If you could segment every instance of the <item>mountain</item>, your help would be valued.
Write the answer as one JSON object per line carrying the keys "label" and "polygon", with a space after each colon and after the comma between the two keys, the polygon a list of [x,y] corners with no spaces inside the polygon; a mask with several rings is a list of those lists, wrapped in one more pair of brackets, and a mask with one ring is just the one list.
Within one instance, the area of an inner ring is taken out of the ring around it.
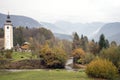
{"label": "mountain", "polygon": [[[24,16],[10,15],[10,17],[14,27],[19,26],[26,26],[31,28],[34,27],[40,27],[41,25],[39,22],[31,18]],[[1,13],[0,14],[0,27],[3,27],[6,20],[6,15]]]}
{"label": "mountain", "polygon": [[50,24],[52,23],[44,23],[44,25],[48,27],[45,27],[53,31],[55,36],[61,39],[66,39],[70,40],[73,38],[71,37],[73,32],[77,32],[79,35],[80,36],[82,34],[86,36],[88,36],[89,39],[96,39],[94,40],[98,41],[101,34],[104,34],[107,39],[111,42],[112,41],[116,41],[119,45],[120,43],[120,38],[118,37],[120,34],[120,22],[106,23],[95,22],[93,23],[88,23],[84,24],[80,23],[73,23],[65,21],[59,21],[55,23]]}
{"label": "mountain", "polygon": [[40,22],[40,23],[43,27],[48,29],[52,31],[54,33],[62,33],[63,31],[58,27],[52,23],[44,22]]}
{"label": "mountain", "polygon": [[40,22],[40,24],[42,24],[45,28],[49,29],[54,33],[64,34],[68,35],[72,35],[73,32],[77,32],[80,36],[82,34],[87,36],[90,37],[93,35],[96,30],[104,25],[104,23],[97,22],[93,23],[88,23],[84,24],[80,23],[73,23],[65,21],[58,21],[54,23],[52,23]]}
{"label": "mountain", "polygon": [[64,39],[67,40],[72,41],[72,36],[70,35],[57,33],[54,33],[54,36],[60,39]]}
{"label": "mountain", "polygon": [[40,22],[41,25],[42,23],[42,26],[50,30],[54,33],[54,35],[56,38],[70,40],[71,41],[72,40],[72,36],[67,34],[68,33],[64,34],[63,35],[64,31],[65,30],[63,30],[59,27],[58,27],[55,25],[51,23],[44,22]]}
{"label": "mountain", "polygon": [[120,36],[119,38],[120,34],[120,33],[118,33],[114,35],[109,37],[108,39],[111,41],[116,41],[119,45],[120,43]]}
{"label": "mountain", "polygon": [[55,36],[61,39],[66,39],[71,40],[70,35],[71,37],[73,32],[77,32],[79,35],[80,37],[83,33],[83,35],[87,36],[91,39],[92,36],[96,34],[94,33],[98,33],[96,31],[104,25],[105,23],[96,22],[92,23],[88,23],[84,24],[80,23],[73,23],[65,21],[58,21],[54,23],[41,22],[39,23],[43,25],[42,26],[46,28],[51,30],[54,34]]}
{"label": "mountain", "polygon": [[87,24],[79,23],[73,23],[65,21],[59,21],[55,23],[55,25],[63,30],[64,34],[72,34],[73,32],[77,32],[80,36],[82,34],[87,36],[90,37],[94,31],[96,31],[98,28],[103,26],[105,24],[103,23],[96,22],[92,23],[85,23]]}
{"label": "mountain", "polygon": [[96,34],[93,38],[98,41],[101,34],[104,34],[106,38],[110,41],[117,41],[115,42],[120,43],[120,36],[119,38],[120,32],[120,22],[115,22],[113,23],[109,23],[104,25]]}

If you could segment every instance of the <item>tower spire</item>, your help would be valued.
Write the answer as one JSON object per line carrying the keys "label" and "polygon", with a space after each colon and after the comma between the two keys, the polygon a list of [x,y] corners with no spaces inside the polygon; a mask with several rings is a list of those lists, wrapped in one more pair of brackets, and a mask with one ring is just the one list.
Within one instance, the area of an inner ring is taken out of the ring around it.
{"label": "tower spire", "polygon": [[10,19],[9,10],[8,12],[7,19]]}
{"label": "tower spire", "polygon": [[7,20],[6,18],[6,23],[11,23],[9,12],[8,10]]}

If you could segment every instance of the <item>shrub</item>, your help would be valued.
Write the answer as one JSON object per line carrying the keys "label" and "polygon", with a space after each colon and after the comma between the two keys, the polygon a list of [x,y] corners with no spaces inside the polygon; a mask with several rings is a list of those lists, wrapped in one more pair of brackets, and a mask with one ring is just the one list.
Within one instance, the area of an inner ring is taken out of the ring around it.
{"label": "shrub", "polygon": [[83,62],[81,63],[86,64],[87,64],[91,62],[95,57],[92,53],[88,53],[84,55],[86,56],[83,58]]}
{"label": "shrub", "polygon": [[40,60],[36,59],[31,59],[33,60],[29,59],[23,59],[25,60],[16,61],[12,61],[6,64],[4,68],[5,69],[39,69],[44,67],[44,66],[40,64]]}
{"label": "shrub", "polygon": [[12,57],[12,50],[5,50],[5,57],[9,59],[13,58]]}
{"label": "shrub", "polygon": [[76,63],[81,63],[82,59],[85,55],[85,53],[83,49],[79,48],[72,51],[74,52],[72,53],[73,57],[73,62]]}
{"label": "shrub", "polygon": [[63,50],[59,48],[56,48],[52,49],[48,47],[50,46],[47,45],[45,46],[43,46],[40,51],[40,54],[41,64],[45,65],[47,68],[64,68],[66,61],[67,56],[66,55],[64,51],[65,50]]}
{"label": "shrub", "polygon": [[1,59],[0,62],[0,69],[5,69],[5,65],[10,63],[10,60],[5,59]]}
{"label": "shrub", "polygon": [[87,65],[86,72],[89,76],[97,78],[101,78],[110,79],[114,79],[116,77],[117,73],[117,69],[113,64],[113,63],[105,59],[101,59],[99,58],[92,61],[92,62]]}
{"label": "shrub", "polygon": [[100,57],[106,59],[110,60],[120,71],[119,65],[120,59],[120,48],[118,47],[111,47],[107,49],[103,49],[100,54]]}

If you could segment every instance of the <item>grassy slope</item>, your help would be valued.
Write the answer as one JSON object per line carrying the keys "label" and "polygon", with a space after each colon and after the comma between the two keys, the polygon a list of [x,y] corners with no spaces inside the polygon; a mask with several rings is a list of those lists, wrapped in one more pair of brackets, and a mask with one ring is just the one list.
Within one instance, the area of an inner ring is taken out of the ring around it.
{"label": "grassy slope", "polygon": [[47,71],[45,70],[42,70],[38,71],[30,71],[16,72],[1,72],[0,75],[0,80],[93,80],[89,78],[88,78],[86,74],[85,75],[84,71],[80,72],[74,72],[70,71],[69,73],[69,71],[59,70],[58,71],[54,70]]}

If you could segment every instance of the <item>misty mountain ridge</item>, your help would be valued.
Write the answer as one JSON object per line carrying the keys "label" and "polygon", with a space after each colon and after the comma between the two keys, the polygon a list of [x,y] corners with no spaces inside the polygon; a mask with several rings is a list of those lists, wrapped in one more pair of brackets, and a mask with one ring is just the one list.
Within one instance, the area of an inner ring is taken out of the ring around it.
{"label": "misty mountain ridge", "polygon": [[93,36],[93,33],[95,36],[95,32],[99,29],[97,28],[101,28],[105,23],[95,22],[97,23],[93,22],[95,23],[88,23],[84,24],[80,23],[73,23],[65,21],[57,21],[56,23],[52,23],[40,22],[40,23],[44,25],[44,27],[49,29],[52,30],[53,33],[57,33],[61,34],[72,35],[74,31],[75,32],[77,32],[81,37],[82,34],[89,37],[89,38]]}
{"label": "misty mountain ridge", "polygon": [[113,22],[115,23],[110,23],[106,24],[98,31],[96,35],[93,36],[94,39],[98,41],[99,40],[99,36],[102,34],[104,34],[107,39],[111,42],[112,41],[116,41],[119,45],[120,43],[120,36],[119,38],[120,34],[120,22]]}
{"label": "misty mountain ridge", "polygon": [[[58,34],[59,33],[59,36],[57,35],[55,36],[63,39],[66,39],[65,36],[70,35],[68,36],[72,36],[73,31],[74,32],[77,32],[80,37],[83,33],[84,36],[88,36],[88,37],[90,40],[93,39],[96,41],[99,41],[99,38],[101,34],[104,34],[106,38],[107,39],[111,42],[112,41],[116,41],[119,45],[120,43],[120,36],[119,38],[120,32],[120,22],[106,23],[97,22],[91,23],[81,24],[83,23],[72,23],[65,21],[59,21],[57,22],[53,24],[51,24],[55,26],[53,27],[50,25],[46,25],[48,26],[50,30],[53,30],[53,32]],[[69,37],[69,39],[71,38],[73,37]],[[57,30],[58,30],[59,27],[59,32]],[[61,37],[60,34],[61,34],[62,34]],[[66,35],[64,36],[63,34],[64,34]]]}
{"label": "misty mountain ridge", "polygon": [[[13,23],[14,27],[21,26],[27,27],[26,26],[30,28],[37,27],[42,27],[46,28],[50,30],[54,33],[55,37],[62,39],[72,40],[72,34],[73,32],[77,32],[79,35],[80,37],[83,33],[84,36],[88,36],[89,39],[96,39],[94,40],[98,41],[101,34],[104,34],[106,38],[110,41],[115,41],[120,44],[120,36],[119,38],[120,32],[120,22],[106,23],[98,22],[88,23],[82,24],[84,23],[75,23],[64,21],[58,21],[54,23],[43,22],[39,22],[31,18],[24,16],[10,15],[12,23]],[[5,14],[1,14],[0,12],[0,27],[3,27],[6,20],[6,16]]]}
{"label": "misty mountain ridge", "polygon": [[106,37],[109,37],[114,35],[120,32],[120,22],[115,22],[113,23],[109,23],[104,25],[99,31],[95,37],[102,35],[100,34],[105,34]]}

